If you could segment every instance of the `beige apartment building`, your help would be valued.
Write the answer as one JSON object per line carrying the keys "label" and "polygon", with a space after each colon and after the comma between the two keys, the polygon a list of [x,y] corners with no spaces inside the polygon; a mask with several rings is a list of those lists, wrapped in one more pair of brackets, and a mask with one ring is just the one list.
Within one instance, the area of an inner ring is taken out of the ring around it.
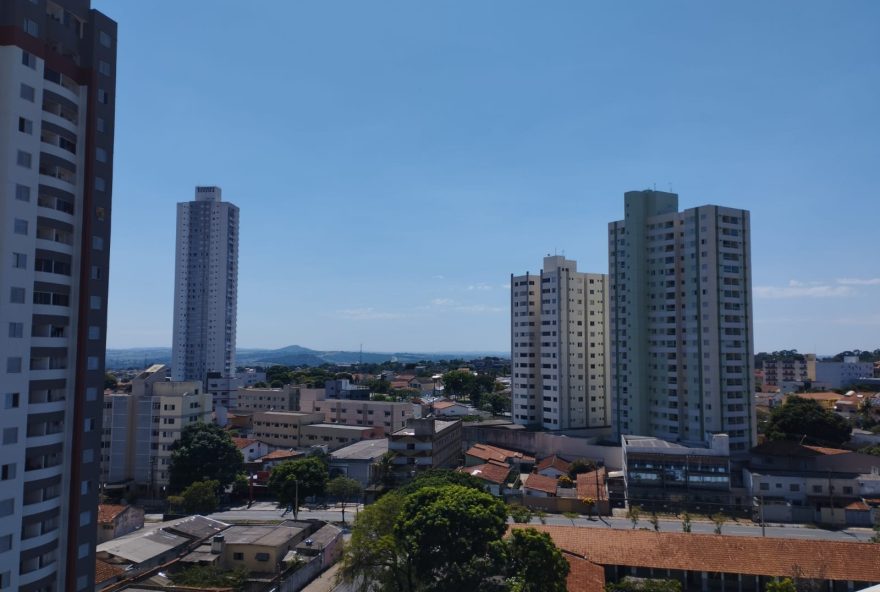
{"label": "beige apartment building", "polygon": [[395,471],[412,473],[433,468],[453,468],[459,465],[462,455],[462,432],[460,420],[450,421],[436,420],[431,418],[409,420],[406,427],[394,432],[389,438],[389,450],[395,454],[394,461]]}
{"label": "beige apartment building", "polygon": [[356,426],[368,426],[382,428],[388,433],[399,430],[406,426],[407,420],[414,417],[413,405],[408,402],[393,402],[338,399],[327,399],[329,400],[301,401],[301,411],[320,413],[324,416],[322,421],[326,423]]}
{"label": "beige apartment building", "polygon": [[606,299],[607,275],[578,272],[576,262],[560,256],[546,256],[540,273],[511,277],[511,294],[512,410],[514,422],[523,425],[539,425],[549,430],[557,430],[606,427],[610,425],[610,406],[607,399],[606,357],[608,352],[606,335],[607,313]]}
{"label": "beige apartment building", "polygon": [[153,490],[168,484],[171,452],[171,445],[179,439],[182,431],[186,426],[199,421],[209,423],[212,419],[212,398],[200,381],[167,381],[168,368],[160,363],[149,368],[133,379],[131,393],[112,393],[104,396],[104,411],[101,447],[101,478],[105,488],[126,488],[131,482],[142,489]]}
{"label": "beige apartment building", "polygon": [[262,388],[246,387],[238,389],[236,410],[243,411],[299,411],[300,401],[300,387],[293,385],[286,385],[281,388]]}
{"label": "beige apartment building", "polygon": [[368,426],[355,426],[321,423],[303,426],[301,430],[302,441],[304,445],[310,446],[315,445],[322,445],[327,447],[330,452],[363,440],[383,439],[385,435],[384,428]]}
{"label": "beige apartment building", "polygon": [[325,416],[321,413],[307,413],[284,411],[263,411],[252,414],[252,438],[260,440],[273,447],[286,448],[294,448],[307,445],[303,440],[303,428],[311,424],[317,424],[323,422]]}

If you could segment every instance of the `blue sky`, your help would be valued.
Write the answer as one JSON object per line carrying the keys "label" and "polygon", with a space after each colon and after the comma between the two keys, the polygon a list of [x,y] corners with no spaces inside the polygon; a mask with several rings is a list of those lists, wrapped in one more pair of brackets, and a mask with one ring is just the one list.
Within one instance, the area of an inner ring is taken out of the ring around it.
{"label": "blue sky", "polygon": [[880,269],[878,241],[880,184],[880,3],[873,1],[610,2],[452,1],[325,2],[193,0],[93,0],[93,6],[120,22],[113,225],[108,347],[171,345],[175,203],[191,199],[196,184],[216,184],[241,210],[238,347],[273,347],[296,344],[314,348],[380,351],[509,350],[509,273],[538,272],[544,255],[555,251],[577,260],[582,271],[607,271],[606,223],[623,217],[623,191],[654,187],[679,193],[682,208],[713,203],[752,210],[756,350],[791,348],[822,353],[880,347]]}

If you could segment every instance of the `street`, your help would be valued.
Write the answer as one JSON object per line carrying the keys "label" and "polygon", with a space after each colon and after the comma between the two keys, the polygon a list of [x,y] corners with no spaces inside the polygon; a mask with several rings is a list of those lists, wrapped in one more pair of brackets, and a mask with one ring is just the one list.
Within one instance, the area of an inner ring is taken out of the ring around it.
{"label": "street", "polygon": [[[843,530],[831,530],[810,526],[789,524],[785,525],[775,524],[766,526],[765,533],[766,537],[846,541],[867,541],[873,536],[873,530],[866,528],[851,528]],[[209,517],[226,522],[244,522],[249,521],[262,522],[277,521],[294,518],[292,512],[286,513],[273,502],[257,502],[251,508],[241,507],[213,514]],[[632,524],[628,519],[621,517],[603,517],[591,520],[581,516],[572,520],[560,515],[548,514],[545,518],[545,523],[549,525],[574,526],[586,528],[601,528],[632,529]],[[736,522],[732,520],[723,525],[722,534],[738,536],[762,536],[761,526],[745,521]],[[342,510],[336,506],[320,510],[300,509],[298,518],[303,519],[317,519],[332,522],[341,522]],[[673,519],[659,519],[659,527],[661,532],[682,532],[681,521]],[[710,534],[714,531],[714,524],[707,521],[692,520],[692,532]],[[351,524],[363,506],[347,505],[345,511],[346,522]],[[646,516],[638,522],[637,528],[653,529]],[[531,523],[536,524],[542,523],[535,517]]]}

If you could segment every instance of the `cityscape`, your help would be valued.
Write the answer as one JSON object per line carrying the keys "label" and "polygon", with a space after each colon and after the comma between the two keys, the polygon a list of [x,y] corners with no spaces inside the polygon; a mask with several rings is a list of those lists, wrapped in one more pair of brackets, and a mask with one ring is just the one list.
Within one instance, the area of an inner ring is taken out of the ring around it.
{"label": "cityscape", "polygon": [[[146,106],[130,93],[144,49],[125,39],[140,40],[152,21],[133,18],[144,7],[93,0],[3,0],[0,7],[0,119],[4,136],[0,220],[0,321],[8,330],[0,348],[0,591],[422,592],[837,591],[880,591],[880,339],[876,339],[877,268],[853,255],[804,281],[803,259],[824,260],[797,240],[787,253],[768,252],[767,229],[782,223],[778,209],[729,185],[681,181],[684,189],[611,172],[596,185],[621,184],[585,210],[545,193],[499,201],[478,191],[401,213],[396,197],[376,198],[355,231],[356,208],[317,191],[315,209],[333,214],[315,229],[284,218],[282,204],[248,194],[235,167],[197,168],[183,181],[172,163],[176,209],[134,198],[131,135],[145,123],[120,116]],[[853,0],[831,15],[854,47],[880,43],[863,26],[880,13]],[[472,33],[443,28],[461,6],[395,16],[421,23],[427,13],[438,48]],[[200,13],[210,30],[229,7],[196,2],[181,7],[183,20]],[[277,3],[272,7],[324,24],[332,10]],[[810,224],[826,215],[792,199],[780,207]],[[868,197],[861,215],[853,211],[851,231],[875,227]],[[173,140],[149,173],[164,184],[162,162],[178,159]],[[247,157],[270,146],[238,146],[230,113],[228,143]],[[862,114],[862,133],[877,132],[876,103]],[[567,31],[556,6],[535,20]],[[339,30],[349,31],[351,17],[382,18],[352,5]],[[830,225],[851,202],[824,205]],[[351,277],[323,281],[335,266],[351,266]],[[513,5],[503,15],[516,28],[527,22]],[[448,227],[449,212],[470,201],[474,206]],[[608,8],[607,18],[629,23],[630,11]],[[162,262],[163,251],[174,228],[173,263]],[[189,96],[156,108],[186,111]],[[393,37],[394,51],[426,42]],[[351,128],[375,125],[338,112]],[[470,15],[477,20],[501,16],[482,7]],[[169,286],[168,305],[154,302],[161,286]],[[483,252],[460,250],[479,235]],[[876,72],[879,52],[858,68]],[[131,225],[131,216],[142,206],[151,215]],[[404,71],[405,56],[381,66]],[[263,116],[242,104],[236,117]],[[388,176],[408,165],[388,161]],[[808,18],[830,15],[811,5]],[[278,220],[264,215],[277,203]]]}

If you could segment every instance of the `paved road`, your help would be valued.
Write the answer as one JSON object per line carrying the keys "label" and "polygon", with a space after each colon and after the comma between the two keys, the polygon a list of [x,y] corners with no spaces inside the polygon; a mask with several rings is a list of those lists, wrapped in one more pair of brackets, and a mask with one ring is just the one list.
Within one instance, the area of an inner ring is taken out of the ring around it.
{"label": "paved road", "polygon": [[[874,533],[870,528],[852,528],[844,530],[830,530],[799,525],[786,525],[775,524],[766,526],[765,537],[850,541],[868,541]],[[229,522],[254,521],[275,521],[294,518],[292,513],[285,513],[272,502],[258,502],[249,509],[245,507],[237,508],[224,512],[219,512],[209,517]],[[583,517],[572,520],[559,515],[546,515],[546,524],[596,528],[632,529],[632,524],[628,519],[620,517],[604,517],[600,519],[589,520]],[[721,528],[724,535],[750,536],[762,536],[761,526],[745,521],[729,521]],[[302,508],[299,513],[300,519],[316,519],[334,522],[341,522],[341,509],[332,507],[327,509],[312,511]],[[664,532],[681,532],[681,520],[660,519],[660,530]],[[692,533],[712,533],[715,525],[711,522],[694,520],[692,524]],[[362,506],[347,506],[345,514],[347,523],[351,523]],[[645,516],[638,524],[638,528],[653,528]],[[539,519],[533,519],[532,524],[540,524]]]}

